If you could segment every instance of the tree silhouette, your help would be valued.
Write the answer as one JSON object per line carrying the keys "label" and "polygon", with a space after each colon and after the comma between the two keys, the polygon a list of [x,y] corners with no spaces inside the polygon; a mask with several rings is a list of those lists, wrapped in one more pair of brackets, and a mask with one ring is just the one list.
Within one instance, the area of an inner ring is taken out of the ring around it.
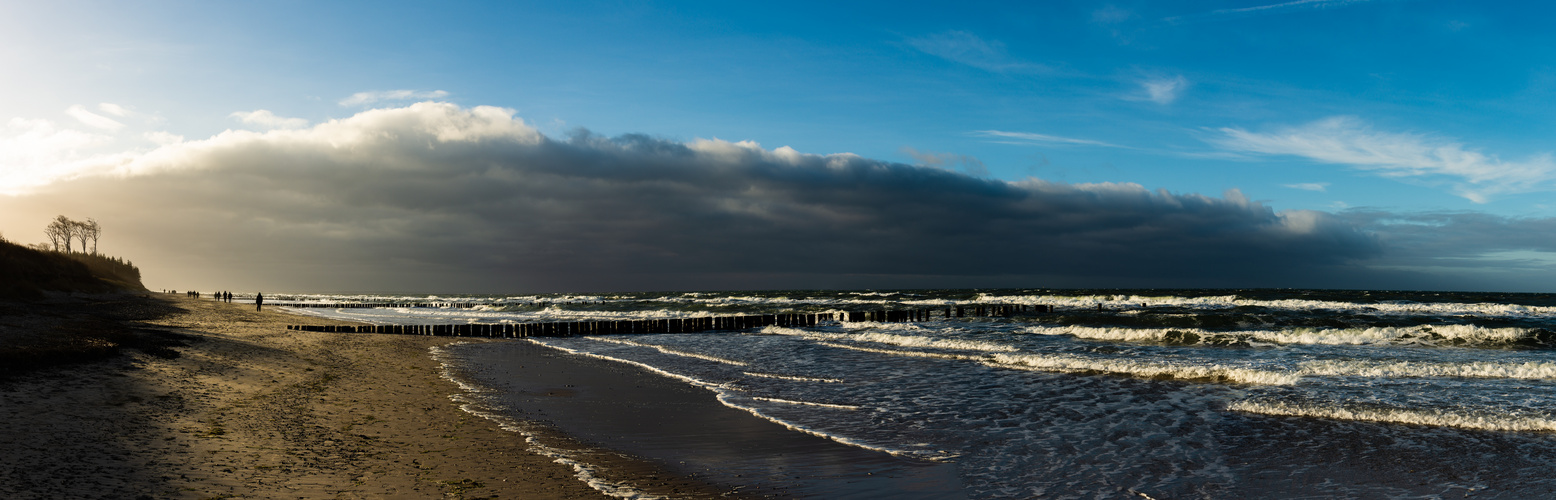
{"label": "tree silhouette", "polygon": [[55,251],[60,251],[62,246],[66,253],[71,252],[71,244],[74,238],[76,225],[72,220],[62,215],[58,216],[46,227],[45,232],[53,244]]}
{"label": "tree silhouette", "polygon": [[85,221],[76,221],[61,215],[55,218],[45,229],[45,233],[52,243],[54,251],[61,251],[62,246],[65,253],[72,253],[74,249],[73,243],[79,239],[82,253],[88,252],[88,242],[91,241],[90,253],[97,254],[97,243],[101,233],[101,225],[94,219],[89,218]]}
{"label": "tree silhouette", "polygon": [[97,243],[101,233],[101,226],[94,218],[89,218],[82,225],[87,237],[83,239],[83,251],[87,245],[85,239],[88,238],[92,241],[91,253],[97,255]]}

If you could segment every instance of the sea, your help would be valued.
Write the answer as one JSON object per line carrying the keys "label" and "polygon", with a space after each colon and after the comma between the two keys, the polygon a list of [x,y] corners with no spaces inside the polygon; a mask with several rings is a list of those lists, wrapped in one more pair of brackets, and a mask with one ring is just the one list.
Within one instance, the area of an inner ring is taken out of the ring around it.
{"label": "sea", "polygon": [[[1002,316],[954,317],[902,323],[824,321],[812,327],[779,327],[699,333],[538,338],[456,344],[435,353],[486,410],[517,420],[537,418],[522,395],[498,379],[516,351],[526,349],[631,367],[668,383],[710,393],[719,403],[802,433],[954,475],[956,494],[929,489],[921,497],[1014,498],[1556,498],[1556,294],[1306,290],[897,290],[505,295],[276,295],[266,302],[393,302],[426,307],[298,308],[297,312],[378,324],[517,323],[947,308],[998,305],[1033,306]],[[669,451],[654,459],[699,471],[711,482],[760,488],[788,480],[792,496],[833,497],[828,491],[869,495],[807,482],[803,462],[777,474],[770,463],[742,463],[721,455],[715,463],[697,463],[698,453]],[[604,484],[601,491],[631,498],[636,490]],[[630,450],[632,443],[601,443]]]}

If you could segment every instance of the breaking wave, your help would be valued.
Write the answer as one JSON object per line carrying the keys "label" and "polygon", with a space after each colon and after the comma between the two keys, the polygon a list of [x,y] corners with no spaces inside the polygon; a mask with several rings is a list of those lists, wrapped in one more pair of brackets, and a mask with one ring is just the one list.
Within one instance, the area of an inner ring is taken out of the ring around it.
{"label": "breaking wave", "polygon": [[1226,406],[1228,410],[1265,415],[1373,422],[1446,427],[1491,431],[1556,432],[1556,419],[1540,416],[1503,415],[1458,411],[1317,404],[1305,404],[1271,401],[1242,400],[1233,402]]}

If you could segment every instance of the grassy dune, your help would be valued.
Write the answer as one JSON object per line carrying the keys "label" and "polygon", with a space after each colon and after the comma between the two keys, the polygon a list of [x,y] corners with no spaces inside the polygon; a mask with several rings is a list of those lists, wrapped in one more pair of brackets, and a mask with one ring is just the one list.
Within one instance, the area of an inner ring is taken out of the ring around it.
{"label": "grassy dune", "polygon": [[139,269],[123,259],[97,255],[40,251],[0,240],[0,300],[36,300],[46,291],[99,293],[117,291],[143,291]]}
{"label": "grassy dune", "polygon": [[[99,360],[115,355],[124,347],[163,352],[165,340],[157,335],[127,327],[126,323],[160,317],[172,309],[134,294],[94,295],[109,292],[144,292],[139,270],[126,261],[107,256],[40,251],[0,240],[0,379],[41,368],[76,362]],[[87,293],[92,295],[61,296],[57,294],[50,298],[49,292]]]}

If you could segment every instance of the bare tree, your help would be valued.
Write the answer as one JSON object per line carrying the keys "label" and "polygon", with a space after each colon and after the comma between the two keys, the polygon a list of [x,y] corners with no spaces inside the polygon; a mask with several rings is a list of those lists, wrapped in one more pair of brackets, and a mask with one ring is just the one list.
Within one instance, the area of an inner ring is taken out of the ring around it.
{"label": "bare tree", "polygon": [[45,232],[52,242],[54,251],[61,251],[61,245],[65,253],[72,253],[74,248],[73,243],[78,239],[80,243],[80,248],[83,253],[88,252],[90,241],[90,253],[95,255],[97,251],[97,244],[101,234],[101,226],[95,219],[89,218],[84,221],[75,221],[60,214],[46,227]]}
{"label": "bare tree", "polygon": [[82,253],[86,253],[88,249],[88,242],[91,230],[87,222],[71,220],[70,222],[73,230],[73,236],[80,241],[80,247]]}
{"label": "bare tree", "polygon": [[46,228],[45,233],[50,239],[53,245],[54,251],[60,251],[62,246],[67,254],[71,249],[71,244],[74,234],[74,222],[62,215],[53,220]]}
{"label": "bare tree", "polygon": [[[96,256],[97,252],[97,244],[102,231],[100,225],[94,218],[88,218],[87,221],[83,224],[87,237],[90,238],[92,245],[91,253]],[[86,241],[83,238],[83,250],[85,250]]]}

